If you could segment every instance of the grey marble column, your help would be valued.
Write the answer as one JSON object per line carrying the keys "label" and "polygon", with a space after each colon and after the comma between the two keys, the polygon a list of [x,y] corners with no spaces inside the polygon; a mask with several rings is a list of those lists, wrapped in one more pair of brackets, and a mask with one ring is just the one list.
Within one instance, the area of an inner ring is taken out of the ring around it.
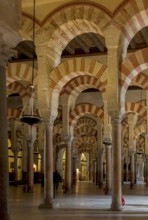
{"label": "grey marble column", "polygon": [[133,189],[135,182],[135,150],[130,150],[129,155],[130,153],[130,185],[131,189]]}
{"label": "grey marble column", "polygon": [[46,141],[44,153],[45,161],[44,166],[45,164],[44,171],[44,196],[43,201],[39,207],[39,208],[52,209],[53,207],[53,126],[54,118],[51,117],[50,120],[43,122],[45,123]]}
{"label": "grey marble column", "polygon": [[146,162],[145,173],[145,178],[146,186],[148,186],[148,155],[144,156],[147,158],[145,158]]}
{"label": "grey marble column", "polygon": [[65,177],[65,188],[66,192],[69,192],[71,189],[72,180],[71,177],[72,169],[70,168],[72,168],[71,153],[71,141],[72,141],[70,137],[66,136],[65,135],[64,140],[66,144],[66,167],[65,172],[66,170]]}
{"label": "grey marble column", "polygon": [[130,180],[129,179],[129,164],[130,163],[126,162],[126,181]]}
{"label": "grey marble column", "polygon": [[103,158],[102,160],[103,154],[103,149],[99,149],[99,157],[98,168],[98,172],[99,182],[98,180],[99,184],[99,188],[102,188],[103,184]]}
{"label": "grey marble column", "polygon": [[106,145],[106,190],[105,194],[110,195],[111,193],[111,180],[112,172],[111,165],[112,167],[111,158],[111,145],[109,146],[110,145]]}
{"label": "grey marble column", "polygon": [[76,164],[77,160],[76,156],[73,156],[72,159],[72,185],[76,185]]}
{"label": "grey marble column", "polygon": [[33,144],[32,140],[29,140],[28,143],[28,171],[27,175],[28,173],[27,190],[29,192],[33,192],[34,178],[33,163],[34,160],[33,155],[34,157],[33,152]]}
{"label": "grey marble column", "polygon": [[121,151],[121,119],[120,115],[119,115],[112,117],[112,121],[111,119],[112,125],[112,198],[111,209],[114,210],[122,210],[121,198],[122,194],[122,178],[121,171],[122,167],[121,162],[122,164]]}
{"label": "grey marble column", "polygon": [[96,162],[94,158],[92,161],[92,179],[93,183],[96,183]]}
{"label": "grey marble column", "polygon": [[14,153],[14,183],[16,187],[18,183],[18,152],[17,148],[13,151]]}

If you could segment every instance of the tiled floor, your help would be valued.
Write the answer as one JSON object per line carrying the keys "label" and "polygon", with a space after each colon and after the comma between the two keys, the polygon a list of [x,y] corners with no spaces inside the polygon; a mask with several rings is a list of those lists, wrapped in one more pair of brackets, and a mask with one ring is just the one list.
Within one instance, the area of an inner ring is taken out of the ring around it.
{"label": "tiled floor", "polygon": [[97,219],[103,220],[105,219],[109,220],[114,219],[122,219],[131,220],[135,219],[138,220],[148,219],[148,188],[144,185],[139,185],[135,186],[135,189],[131,190],[128,184],[124,184],[123,189],[126,204],[123,208],[123,211],[119,212],[111,211],[110,208],[111,200],[111,196],[104,195],[101,189],[100,189],[92,183],[88,182],[79,182],[73,189],[71,193],[63,194],[61,189],[57,191],[54,201],[54,207],[52,210],[44,209],[38,209],[43,197],[43,189],[39,185],[35,185],[34,189],[34,193],[22,193],[22,186],[16,187],[10,186],[10,202],[11,220],[56,220],[62,220],[66,219],[75,220],[73,219],[80,220],[88,219],[86,220]]}

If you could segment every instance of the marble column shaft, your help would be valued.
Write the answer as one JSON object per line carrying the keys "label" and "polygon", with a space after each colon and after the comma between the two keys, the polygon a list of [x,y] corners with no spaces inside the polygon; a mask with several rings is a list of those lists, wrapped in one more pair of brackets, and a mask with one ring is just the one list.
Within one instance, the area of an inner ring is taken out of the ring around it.
{"label": "marble column shaft", "polygon": [[38,207],[41,208],[49,208],[49,209],[53,208],[53,136],[52,138],[53,132],[53,120],[50,120],[45,122],[46,141],[44,153],[44,166],[45,164],[44,173],[44,196],[42,204]]}
{"label": "marble column shaft", "polygon": [[122,185],[121,164],[122,163],[121,156],[121,120],[120,116],[116,116],[118,117],[113,117],[111,121],[112,123],[112,200],[111,209],[114,210],[122,210],[121,200],[122,192]]}
{"label": "marble column shaft", "polygon": [[28,142],[28,177],[27,186],[28,184],[27,188],[28,187],[27,191],[29,192],[33,192],[34,178],[33,162],[34,161],[33,148],[33,143],[30,139]]}
{"label": "marble column shaft", "polygon": [[145,176],[146,186],[148,186],[148,155],[146,155],[146,175]]}
{"label": "marble column shaft", "polygon": [[17,185],[18,177],[18,153],[17,148],[14,152],[14,177],[15,185]]}
{"label": "marble column shaft", "polygon": [[6,91],[6,68],[4,63],[0,61],[0,126],[1,130],[0,135],[0,144],[1,148],[0,159],[0,165],[1,163],[0,170],[0,219],[5,220],[9,220],[10,216],[9,209],[9,202],[8,184],[9,180],[8,175],[8,135],[7,114],[7,101],[6,96],[7,98]]}
{"label": "marble column shaft", "polygon": [[102,126],[100,121],[98,121],[97,126],[98,133],[97,136],[98,152],[97,167],[97,174],[98,174],[97,178],[97,182],[99,186],[99,188],[102,188],[103,184],[103,157],[102,142]]}
{"label": "marble column shaft", "polygon": [[110,195],[111,193],[111,171],[112,173],[111,165],[112,167],[111,158],[111,146],[106,146],[106,194]]}
{"label": "marble column shaft", "polygon": [[66,191],[70,191],[72,182],[71,179],[72,181],[71,176],[71,170],[72,172],[71,167],[72,167],[71,164],[72,163],[71,160],[71,140],[69,139],[67,140],[66,141],[66,166],[65,181],[65,185]]}
{"label": "marble column shaft", "polygon": [[131,181],[130,185],[132,189],[135,183],[135,155],[134,151],[132,152],[130,152],[130,166],[131,172],[130,173],[131,177],[130,175],[130,183]]}
{"label": "marble column shaft", "polygon": [[72,185],[76,185],[76,164],[77,160],[76,156],[73,156],[72,159]]}

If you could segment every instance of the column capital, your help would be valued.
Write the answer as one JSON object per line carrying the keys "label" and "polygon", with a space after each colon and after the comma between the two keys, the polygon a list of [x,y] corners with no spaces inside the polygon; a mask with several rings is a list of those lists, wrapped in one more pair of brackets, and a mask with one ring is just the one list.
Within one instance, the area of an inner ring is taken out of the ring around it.
{"label": "column capital", "polygon": [[45,125],[49,125],[52,126],[53,125],[55,120],[55,116],[51,116],[48,118],[44,118],[43,120]]}
{"label": "column capital", "polygon": [[112,141],[110,137],[106,137],[104,138],[103,139],[103,143],[107,148],[107,146],[111,146],[112,145]]}
{"label": "column capital", "polygon": [[74,138],[68,135],[63,135],[63,139],[65,142],[67,144],[71,142],[72,142],[73,139]]}
{"label": "column capital", "polygon": [[122,119],[122,115],[123,117],[122,113],[114,111],[112,111],[111,113],[110,111],[111,120],[112,124],[113,122],[116,123],[121,123]]}
{"label": "column capital", "polygon": [[130,150],[129,148],[129,153],[130,155],[134,155],[136,151],[136,149],[132,148]]}

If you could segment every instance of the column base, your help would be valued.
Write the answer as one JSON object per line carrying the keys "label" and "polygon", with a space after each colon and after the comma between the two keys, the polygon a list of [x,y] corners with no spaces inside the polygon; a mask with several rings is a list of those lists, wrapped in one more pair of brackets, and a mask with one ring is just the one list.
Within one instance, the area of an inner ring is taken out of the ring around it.
{"label": "column base", "polygon": [[110,210],[111,209],[113,211],[122,211],[123,209],[124,208],[120,205],[115,204],[111,204]]}
{"label": "column base", "polygon": [[52,209],[53,207],[53,203],[50,201],[43,201],[43,203],[42,203],[37,207],[40,209]]}

